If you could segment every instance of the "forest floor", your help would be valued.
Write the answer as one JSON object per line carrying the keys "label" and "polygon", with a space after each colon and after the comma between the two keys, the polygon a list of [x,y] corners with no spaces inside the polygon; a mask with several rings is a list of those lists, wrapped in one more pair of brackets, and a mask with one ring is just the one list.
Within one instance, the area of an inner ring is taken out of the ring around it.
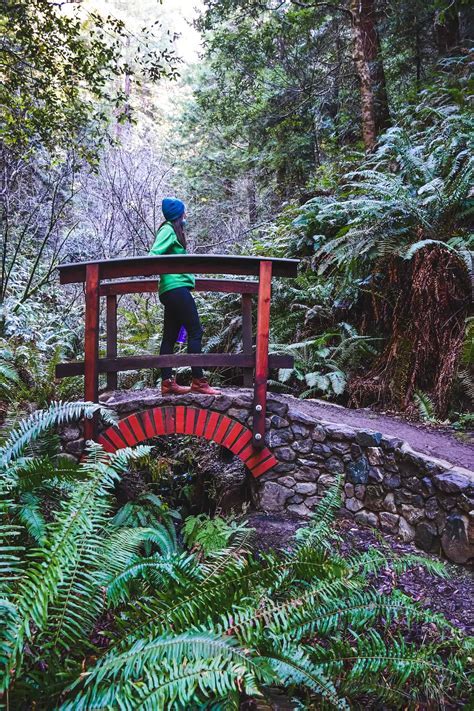
{"label": "forest floor", "polygon": [[[429,574],[423,566],[418,566],[400,575],[395,574],[389,566],[376,576],[373,582],[375,588],[382,593],[386,593],[395,588],[410,596],[432,612],[441,613],[449,622],[470,635],[474,635],[474,572],[463,566],[445,562],[448,577],[444,578]],[[340,513],[336,518],[334,523],[336,531],[341,535],[340,551],[343,556],[347,556],[354,552],[363,552],[374,546],[400,557],[409,554],[415,554],[436,560],[440,560],[438,556],[423,553],[410,544],[399,541],[396,537],[386,533],[382,534],[371,528],[360,526],[347,515]],[[246,523],[256,530],[254,538],[258,550],[273,550],[291,549],[291,541],[298,528],[306,524],[302,519],[276,514],[269,515],[258,512],[251,512],[246,517]]]}
{"label": "forest floor", "polygon": [[351,409],[336,405],[317,399],[298,400],[298,408],[314,418],[347,425],[361,429],[365,428],[379,431],[383,434],[396,437],[405,441],[415,450],[433,457],[447,461],[454,465],[474,470],[474,433],[465,433],[461,436],[464,442],[454,434],[452,429],[446,426],[409,422],[400,415],[380,413],[367,409]]}

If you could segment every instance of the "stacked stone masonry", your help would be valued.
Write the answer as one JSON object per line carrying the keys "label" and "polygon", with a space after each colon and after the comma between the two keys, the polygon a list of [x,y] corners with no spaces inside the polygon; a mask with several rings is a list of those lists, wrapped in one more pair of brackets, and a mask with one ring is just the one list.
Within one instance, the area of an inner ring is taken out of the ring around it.
{"label": "stacked stone masonry", "polygon": [[[288,513],[306,518],[310,517],[327,490],[340,479],[343,487],[343,506],[358,522],[398,536],[405,542],[413,542],[426,552],[441,553],[454,562],[465,563],[474,556],[474,472],[414,451],[404,442],[375,431],[359,430],[332,422],[315,421],[311,416],[308,400],[303,408],[300,401],[292,397],[269,393],[267,402],[266,445],[276,460],[273,467],[252,477],[253,498],[258,508],[269,513]],[[157,390],[143,391],[107,393],[101,398],[102,403],[117,412],[120,418],[157,407],[185,406],[217,412],[246,427],[251,427],[252,393],[248,390],[227,390],[219,397],[190,395],[163,399]],[[65,451],[77,457],[82,453],[84,445],[80,427],[65,427],[62,434]]]}

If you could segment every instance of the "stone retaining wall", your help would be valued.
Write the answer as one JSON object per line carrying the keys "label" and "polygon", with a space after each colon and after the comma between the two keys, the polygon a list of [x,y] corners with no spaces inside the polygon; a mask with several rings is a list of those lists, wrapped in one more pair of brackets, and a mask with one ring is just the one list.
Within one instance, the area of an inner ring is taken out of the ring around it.
{"label": "stone retaining wall", "polygon": [[[266,444],[279,462],[275,467],[252,482],[253,496],[257,507],[269,513],[287,512],[307,518],[330,486],[341,476],[344,482],[343,498],[345,507],[359,523],[369,525],[399,536],[405,542],[412,541],[426,552],[443,553],[452,561],[464,563],[474,556],[474,473],[414,451],[403,441],[371,431],[314,419],[295,397],[269,394],[267,403]],[[251,427],[252,392],[248,390],[228,390],[220,397],[188,395],[163,399],[156,390],[109,393],[104,395],[102,401],[121,416],[160,405],[191,405],[218,412]],[[78,428],[65,428],[63,436],[65,450],[77,456],[82,450],[84,443]]]}

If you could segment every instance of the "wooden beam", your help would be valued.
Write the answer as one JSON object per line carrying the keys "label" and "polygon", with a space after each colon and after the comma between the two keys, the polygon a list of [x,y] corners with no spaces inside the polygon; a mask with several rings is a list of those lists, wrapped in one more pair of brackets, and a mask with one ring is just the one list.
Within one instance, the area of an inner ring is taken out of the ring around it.
{"label": "wooden beam", "polygon": [[271,261],[262,261],[260,265],[259,294],[258,293],[256,350],[255,373],[253,420],[253,438],[255,446],[263,447],[264,443],[266,408],[266,401],[269,360],[268,350],[269,344],[270,312],[272,265]]}
{"label": "wooden beam", "polygon": [[[85,306],[85,358],[84,363],[85,385],[85,401],[98,402],[98,355],[99,333],[99,264],[88,264],[86,271]],[[85,439],[93,439],[95,435],[97,417],[91,419],[86,419],[84,423],[84,435]]]}
{"label": "wooden beam", "polygon": [[177,255],[148,256],[114,259],[91,262],[65,264],[58,267],[61,284],[85,282],[87,264],[99,264],[101,279],[117,279],[127,277],[141,277],[158,275],[168,273],[225,274],[259,276],[261,263],[268,262],[272,264],[272,272],[274,276],[289,277],[297,277],[298,260],[261,257],[245,257],[229,255]]}
{"label": "wooden beam", "polygon": [[[195,291],[251,294],[258,294],[258,282],[252,281],[215,279],[196,279]],[[138,280],[132,280],[118,281],[102,284],[100,288],[100,295],[104,296],[137,293],[157,293],[159,286],[159,281],[156,279],[142,279]]]}
{"label": "wooden beam", "polygon": [[[210,367],[224,367],[253,368],[255,364],[255,354],[210,354],[206,353],[198,354],[184,354],[154,355],[119,357],[114,359],[102,358],[98,359],[98,373],[115,373],[123,371],[168,367],[180,367],[192,365]],[[85,369],[84,362],[80,361],[57,364],[55,373],[57,378],[77,376],[84,375]],[[292,368],[295,360],[289,355],[271,354],[268,357],[269,368]]]}
{"label": "wooden beam", "polygon": [[[107,359],[115,359],[117,356],[117,297],[115,294],[106,296],[106,349]],[[118,383],[118,376],[116,372],[107,372],[107,390],[116,390]]]}
{"label": "wooden beam", "polygon": [[[252,324],[252,299],[250,294],[242,294],[242,329],[243,353],[247,355],[252,355],[253,351]],[[244,387],[252,388],[253,380],[253,368],[244,369],[243,378]]]}

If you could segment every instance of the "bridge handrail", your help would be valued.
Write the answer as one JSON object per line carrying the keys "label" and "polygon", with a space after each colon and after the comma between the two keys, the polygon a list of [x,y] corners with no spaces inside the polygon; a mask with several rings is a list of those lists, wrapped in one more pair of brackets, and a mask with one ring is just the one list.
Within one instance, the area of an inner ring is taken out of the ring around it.
{"label": "bridge handrail", "polygon": [[[85,373],[85,399],[98,402],[99,372],[107,372],[107,387],[115,390],[117,386],[117,374],[120,370],[180,365],[238,366],[244,368],[244,385],[251,386],[253,370],[255,371],[254,388],[253,425],[254,445],[262,447],[265,428],[267,381],[269,367],[292,367],[293,359],[289,356],[268,355],[271,287],[272,276],[297,277],[298,260],[252,256],[206,255],[164,255],[111,259],[59,265],[60,284],[85,283],[85,358],[83,363],[60,363],[56,369],[57,378]],[[194,273],[203,274],[256,276],[259,280],[215,279],[196,279],[197,291],[219,291],[242,294],[242,320],[243,354],[190,354],[182,355],[117,357],[117,295],[131,293],[157,292],[159,282],[155,279],[137,279],[137,277],[154,277],[168,273]],[[106,358],[99,358],[100,296],[106,297],[106,323],[107,349]],[[258,294],[256,346],[254,354],[252,331],[252,294]],[[85,438],[94,438],[95,422],[86,421],[84,427]]]}
{"label": "bridge handrail", "polygon": [[61,284],[86,282],[86,275],[87,267],[93,265],[98,266],[101,279],[115,279],[124,277],[149,276],[171,273],[228,274],[255,276],[259,276],[261,262],[271,263],[273,276],[288,277],[296,277],[299,260],[266,257],[246,256],[195,254],[185,255],[169,255],[132,257],[64,264],[58,266]]}

